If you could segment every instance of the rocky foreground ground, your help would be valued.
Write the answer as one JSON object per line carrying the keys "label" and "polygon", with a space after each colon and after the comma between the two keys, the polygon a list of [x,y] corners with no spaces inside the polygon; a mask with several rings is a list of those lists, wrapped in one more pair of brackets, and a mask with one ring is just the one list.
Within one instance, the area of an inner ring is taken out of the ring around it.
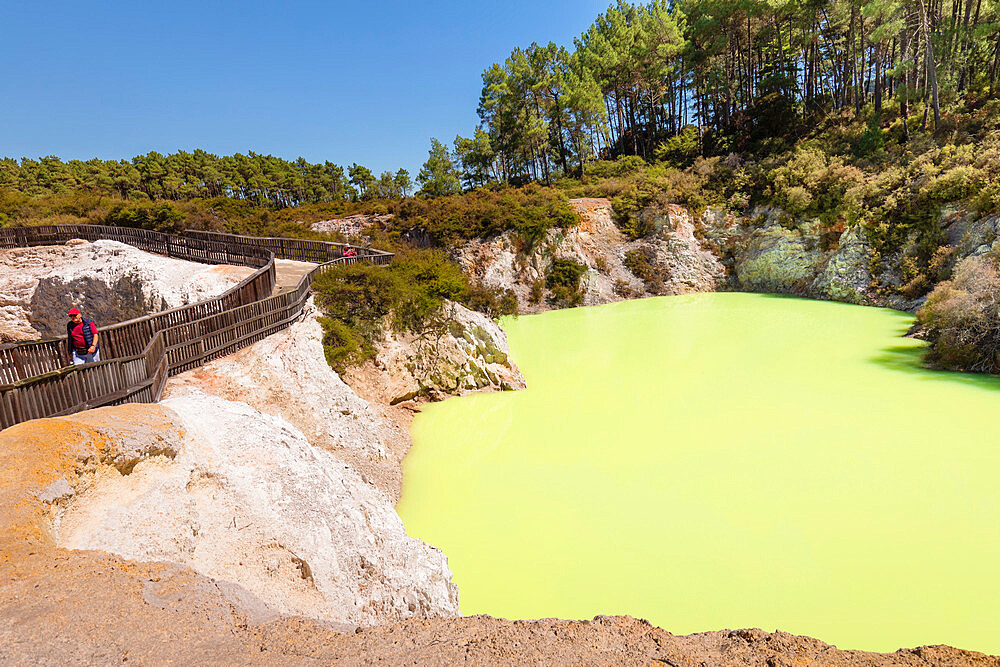
{"label": "rocky foreground ground", "polygon": [[[630,617],[600,617],[591,621],[509,621],[482,616],[448,619],[419,619],[362,629],[338,628],[302,618],[274,618],[249,601],[244,605],[234,603],[227,585],[173,564],[132,562],[98,552],[66,551],[31,536],[30,512],[10,511],[10,478],[3,477],[4,526],[17,525],[20,540],[5,537],[0,552],[0,661],[10,665],[122,664],[334,664],[619,664],[708,665],[1000,665],[1000,659],[946,647],[924,647],[887,654],[842,651],[814,639],[757,630],[720,631],[681,637]],[[16,439],[8,437],[2,442],[6,449]]]}

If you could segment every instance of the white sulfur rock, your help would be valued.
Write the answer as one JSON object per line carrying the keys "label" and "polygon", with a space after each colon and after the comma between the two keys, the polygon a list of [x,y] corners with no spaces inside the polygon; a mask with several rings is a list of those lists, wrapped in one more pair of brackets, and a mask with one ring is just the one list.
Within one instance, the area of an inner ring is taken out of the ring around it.
{"label": "white sulfur rock", "polygon": [[243,403],[228,401],[189,387],[185,392],[162,403],[176,413],[184,436],[176,457],[154,456],[137,463],[126,476],[111,467],[103,468],[89,488],[68,504],[58,521],[57,540],[60,546],[79,549],[97,549],[144,561],[168,561],[187,565],[208,576],[241,586],[276,611],[366,626],[414,617],[458,615],[457,590],[443,553],[407,535],[388,498],[331,454],[310,444],[300,430],[280,417],[267,415]]}
{"label": "white sulfur rock", "polygon": [[330,449],[354,449],[375,460],[387,458],[383,428],[368,402],[358,396],[326,363],[322,342],[322,329],[316,318],[317,312],[310,299],[299,322],[232,355],[213,361],[201,368],[182,374],[169,383],[166,395],[175,395],[186,387],[193,386],[228,399],[243,401],[267,413],[280,416],[300,429],[313,444]]}
{"label": "white sulfur rock", "polygon": [[[638,296],[714,291],[725,280],[725,269],[717,257],[703,246],[695,235],[695,222],[689,211],[679,206],[669,204],[663,211],[645,211],[653,230],[645,239],[631,240],[616,226],[611,201],[601,198],[583,198],[568,201],[580,216],[580,223],[566,230],[552,229],[535,246],[527,247],[511,232],[468,242],[455,251],[455,257],[465,272],[487,287],[514,291],[521,312],[535,312],[549,308],[545,301],[533,302],[531,296],[533,284],[543,285],[554,259],[571,259],[587,268],[580,281],[583,305],[596,305]],[[648,253],[657,280],[649,285],[628,268],[625,256],[634,251]]]}

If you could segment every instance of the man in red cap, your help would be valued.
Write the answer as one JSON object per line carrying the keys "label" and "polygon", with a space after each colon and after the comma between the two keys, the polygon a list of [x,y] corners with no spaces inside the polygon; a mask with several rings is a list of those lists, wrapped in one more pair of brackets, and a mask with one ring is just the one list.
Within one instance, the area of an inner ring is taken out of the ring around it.
{"label": "man in red cap", "polygon": [[83,318],[80,311],[72,307],[68,312],[69,318],[67,325],[67,340],[70,361],[75,365],[100,361],[99,348],[99,336],[96,325],[90,320]]}

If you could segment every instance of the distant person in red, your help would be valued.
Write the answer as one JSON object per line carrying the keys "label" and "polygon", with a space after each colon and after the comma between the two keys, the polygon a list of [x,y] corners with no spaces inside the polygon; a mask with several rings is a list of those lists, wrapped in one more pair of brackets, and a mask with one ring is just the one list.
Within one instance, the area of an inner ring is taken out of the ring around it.
{"label": "distant person in red", "polygon": [[342,255],[345,258],[347,258],[347,264],[352,263],[352,259],[356,257],[357,254],[353,247],[348,246],[343,252]]}
{"label": "distant person in red", "polygon": [[68,311],[69,319],[67,326],[67,339],[70,360],[76,365],[100,361],[99,350],[99,336],[97,328],[93,321],[83,318],[78,309],[73,308]]}

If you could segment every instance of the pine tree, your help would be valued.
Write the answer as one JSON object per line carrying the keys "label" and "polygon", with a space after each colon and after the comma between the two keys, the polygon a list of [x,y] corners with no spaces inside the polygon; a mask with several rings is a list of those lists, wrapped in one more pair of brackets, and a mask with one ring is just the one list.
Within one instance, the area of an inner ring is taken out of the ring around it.
{"label": "pine tree", "polygon": [[432,137],[428,160],[423,165],[418,175],[417,181],[421,184],[421,190],[416,194],[434,197],[455,194],[461,191],[459,175],[446,146],[437,139]]}

